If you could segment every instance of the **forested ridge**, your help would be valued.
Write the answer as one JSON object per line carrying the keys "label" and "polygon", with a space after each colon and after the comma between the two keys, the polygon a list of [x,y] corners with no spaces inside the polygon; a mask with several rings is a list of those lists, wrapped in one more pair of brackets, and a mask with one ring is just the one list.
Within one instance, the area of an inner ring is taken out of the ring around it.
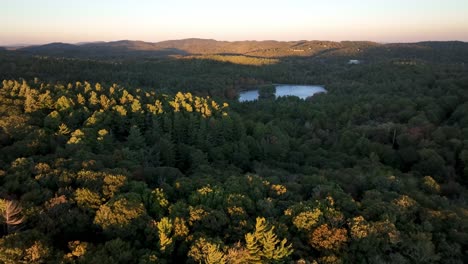
{"label": "forested ridge", "polygon": [[[0,262],[9,263],[421,263],[466,263],[468,259],[468,76],[463,43],[450,43],[427,53],[419,53],[402,45],[390,52],[370,51],[360,66],[346,64],[354,55],[330,55],[326,57],[296,57],[205,54],[176,58],[129,58],[124,60],[34,56],[8,51],[0,52],[0,133]],[[240,90],[272,83],[295,83],[324,84],[328,92],[303,100],[291,97],[240,103],[235,100]]]}

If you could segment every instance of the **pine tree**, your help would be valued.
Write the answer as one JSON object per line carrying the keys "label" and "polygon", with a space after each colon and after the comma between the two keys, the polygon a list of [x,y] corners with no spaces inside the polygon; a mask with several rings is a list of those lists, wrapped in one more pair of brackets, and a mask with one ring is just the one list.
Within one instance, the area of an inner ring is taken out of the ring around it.
{"label": "pine tree", "polygon": [[145,140],[141,133],[139,128],[136,126],[132,126],[129,132],[129,134],[127,138],[127,143],[129,148],[133,150],[137,150],[143,148],[145,145]]}
{"label": "pine tree", "polygon": [[86,99],[80,92],[77,96],[77,99],[76,99],[78,103],[78,104],[83,105],[86,103]]}
{"label": "pine tree", "polygon": [[39,96],[37,90],[32,89],[28,89],[25,93],[24,110],[26,113],[30,113],[35,111],[39,109],[38,96]]}
{"label": "pine tree", "polygon": [[219,250],[219,245],[209,244],[206,247],[206,255],[204,261],[204,263],[209,264],[225,264],[226,262],[226,258],[223,252]]}
{"label": "pine tree", "polygon": [[256,220],[256,225],[254,233],[250,233],[246,234],[245,238],[246,242],[246,247],[249,252],[249,263],[266,263],[279,262],[284,258],[290,255],[293,251],[292,244],[286,245],[287,241],[286,238],[280,241],[277,236],[274,232],[274,227],[269,227],[266,219],[262,217],[258,217]]}
{"label": "pine tree", "polygon": [[83,131],[79,129],[78,129],[71,133],[71,137],[67,143],[68,144],[74,144],[83,143],[83,139],[85,138],[85,135]]}
{"label": "pine tree", "polygon": [[190,252],[189,250],[188,256],[192,258],[195,262],[203,264],[223,264],[227,263],[226,257],[224,253],[220,249],[218,244],[213,243],[202,237],[195,241],[195,242],[191,247]]}
{"label": "pine tree", "polygon": [[62,96],[56,101],[55,105],[55,109],[59,110],[57,111],[62,111],[67,110],[73,106],[73,101],[64,96]]}
{"label": "pine tree", "polygon": [[175,158],[176,152],[175,154],[174,144],[168,139],[163,137],[160,141],[160,154],[161,162],[164,166],[168,166],[170,167],[175,165]]}
{"label": "pine tree", "polygon": [[134,99],[131,105],[131,109],[133,113],[137,113],[142,111],[142,108],[140,103],[138,99]]}
{"label": "pine tree", "polygon": [[58,128],[58,132],[56,132],[60,135],[66,135],[70,134],[71,131],[70,130],[66,124],[62,123],[63,124],[60,124]]}
{"label": "pine tree", "polygon": [[171,235],[173,228],[172,222],[169,218],[165,217],[163,217],[160,222],[157,223],[158,232],[159,236],[159,245],[162,252],[171,252],[172,248],[171,248],[173,241]]}
{"label": "pine tree", "polygon": [[93,106],[99,105],[100,101],[97,96],[97,93],[93,91],[91,91],[90,95],[88,100],[90,105]]}

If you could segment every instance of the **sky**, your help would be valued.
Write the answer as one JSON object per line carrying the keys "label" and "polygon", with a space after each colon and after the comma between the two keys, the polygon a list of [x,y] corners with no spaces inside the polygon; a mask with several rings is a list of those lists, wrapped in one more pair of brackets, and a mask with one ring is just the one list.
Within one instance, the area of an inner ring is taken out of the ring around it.
{"label": "sky", "polygon": [[283,41],[304,40],[366,40],[380,42],[413,42],[429,40],[455,40],[468,41],[468,0],[281,0],[194,0],[4,0],[0,0],[1,11],[0,20],[0,45],[37,44],[56,42],[78,43],[95,41],[136,40],[155,42],[174,39],[193,38],[204,38],[233,41],[238,40],[279,40]]}

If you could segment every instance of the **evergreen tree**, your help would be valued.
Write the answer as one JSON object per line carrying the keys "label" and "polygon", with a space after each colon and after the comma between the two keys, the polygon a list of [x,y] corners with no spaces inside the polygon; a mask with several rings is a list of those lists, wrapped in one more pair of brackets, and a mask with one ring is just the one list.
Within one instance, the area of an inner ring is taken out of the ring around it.
{"label": "evergreen tree", "polygon": [[249,233],[245,235],[246,247],[249,253],[249,261],[252,263],[271,263],[284,261],[284,258],[288,257],[293,251],[292,244],[286,245],[287,241],[286,238],[280,241],[277,236],[274,232],[274,227],[270,227],[266,221],[266,219],[259,216],[256,220],[255,230],[254,233]]}
{"label": "evergreen tree", "polygon": [[145,145],[145,139],[142,135],[139,128],[136,126],[132,126],[129,132],[129,134],[127,138],[127,146],[132,150],[138,150],[142,149]]}

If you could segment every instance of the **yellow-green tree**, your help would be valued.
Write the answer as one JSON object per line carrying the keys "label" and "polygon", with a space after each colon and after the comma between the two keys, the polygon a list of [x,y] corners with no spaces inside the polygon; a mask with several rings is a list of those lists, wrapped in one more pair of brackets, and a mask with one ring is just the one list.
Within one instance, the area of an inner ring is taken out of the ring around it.
{"label": "yellow-green tree", "polygon": [[265,218],[259,216],[256,220],[256,225],[254,233],[249,233],[245,235],[246,247],[249,253],[249,263],[270,263],[279,262],[290,255],[293,251],[291,244],[287,245],[287,239],[279,240],[274,232],[274,226],[269,226]]}
{"label": "yellow-green tree", "polygon": [[138,228],[142,228],[145,224],[144,218],[146,214],[145,208],[139,199],[137,195],[132,194],[125,197],[115,197],[105,204],[100,206],[94,219],[94,223],[101,227],[106,233],[112,236],[125,237],[133,236]]}
{"label": "yellow-green tree", "polygon": [[198,238],[192,246],[188,254],[188,256],[192,258],[196,263],[205,264],[226,264],[226,257],[224,253],[220,249],[219,245],[209,241],[204,238]]}
{"label": "yellow-green tree", "polygon": [[173,225],[171,220],[167,217],[163,217],[160,222],[157,223],[158,232],[159,238],[159,246],[161,251],[166,252],[170,252],[172,248],[173,240],[171,234],[173,229]]}

